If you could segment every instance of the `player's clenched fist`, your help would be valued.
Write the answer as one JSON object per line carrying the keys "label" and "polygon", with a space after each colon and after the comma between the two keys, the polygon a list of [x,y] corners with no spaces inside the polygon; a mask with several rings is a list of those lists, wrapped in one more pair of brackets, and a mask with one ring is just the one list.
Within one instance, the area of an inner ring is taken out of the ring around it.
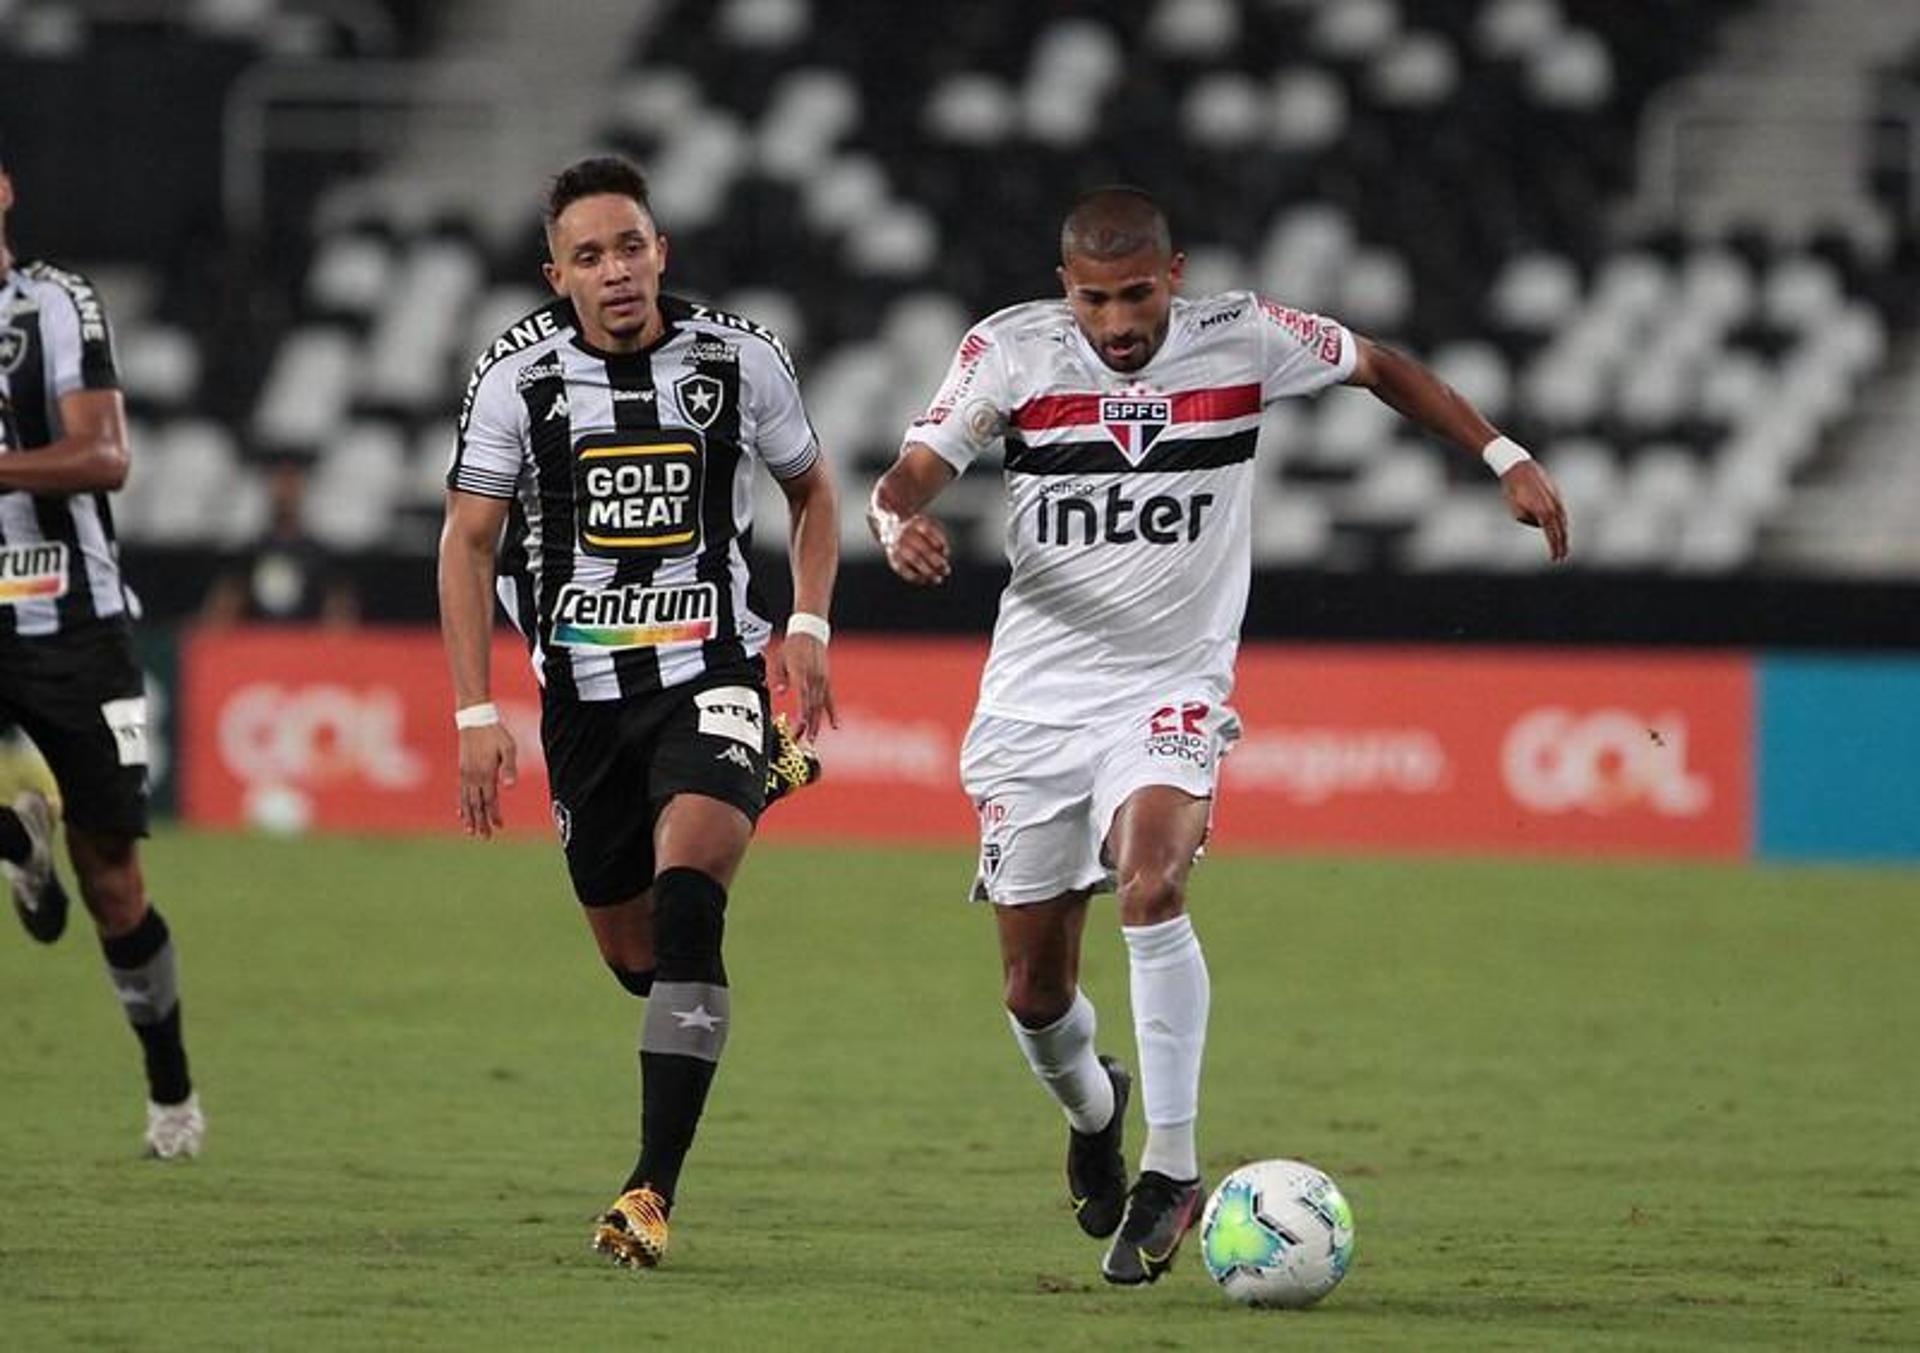
{"label": "player's clenched fist", "polygon": [[890,543],[885,548],[887,561],[894,572],[906,581],[923,586],[937,585],[947,580],[951,572],[949,541],[943,527],[933,519],[920,514],[901,522]]}

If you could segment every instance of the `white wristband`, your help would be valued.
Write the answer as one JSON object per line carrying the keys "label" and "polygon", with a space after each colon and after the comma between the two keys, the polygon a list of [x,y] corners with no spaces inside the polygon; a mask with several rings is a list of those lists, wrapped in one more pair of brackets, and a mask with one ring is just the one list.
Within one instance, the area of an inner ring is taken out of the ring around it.
{"label": "white wristband", "polygon": [[1482,460],[1498,475],[1502,476],[1519,464],[1533,459],[1527,451],[1504,435],[1500,435],[1481,450]]}
{"label": "white wristband", "polygon": [[879,542],[886,553],[891,554],[898,540],[903,524],[898,514],[881,505],[878,493],[879,486],[877,481],[869,497],[869,510]]}
{"label": "white wristband", "polygon": [[491,702],[484,702],[464,707],[456,711],[454,719],[457,728],[462,730],[493,726],[501,723],[497,706]]}
{"label": "white wristband", "polygon": [[797,634],[812,637],[824,646],[830,642],[831,626],[825,618],[814,614],[803,612],[795,612],[790,615],[786,628],[786,636],[791,637]]}

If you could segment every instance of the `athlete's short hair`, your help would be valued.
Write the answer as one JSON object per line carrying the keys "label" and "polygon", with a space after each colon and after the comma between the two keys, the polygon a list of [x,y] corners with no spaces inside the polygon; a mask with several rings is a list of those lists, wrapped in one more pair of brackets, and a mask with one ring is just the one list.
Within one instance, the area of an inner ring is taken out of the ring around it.
{"label": "athlete's short hair", "polygon": [[1080,255],[1105,262],[1126,257],[1149,250],[1162,258],[1172,255],[1171,232],[1167,217],[1153,197],[1143,189],[1127,185],[1109,185],[1090,190],[1074,200],[1061,229],[1061,256],[1064,263]]}
{"label": "athlete's short hair", "polygon": [[551,226],[570,204],[584,197],[605,194],[625,196],[635,201],[651,220],[653,216],[646,179],[639,167],[620,155],[587,157],[570,165],[555,176],[549,189],[544,214],[546,224]]}

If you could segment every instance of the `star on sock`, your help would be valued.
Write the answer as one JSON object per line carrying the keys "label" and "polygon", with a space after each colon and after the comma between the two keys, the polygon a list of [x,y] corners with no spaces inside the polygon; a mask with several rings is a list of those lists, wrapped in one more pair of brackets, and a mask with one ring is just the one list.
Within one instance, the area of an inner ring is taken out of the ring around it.
{"label": "star on sock", "polygon": [[670,1012],[682,1029],[697,1028],[711,1033],[725,1018],[711,1012],[702,1003],[689,1010],[674,1010]]}

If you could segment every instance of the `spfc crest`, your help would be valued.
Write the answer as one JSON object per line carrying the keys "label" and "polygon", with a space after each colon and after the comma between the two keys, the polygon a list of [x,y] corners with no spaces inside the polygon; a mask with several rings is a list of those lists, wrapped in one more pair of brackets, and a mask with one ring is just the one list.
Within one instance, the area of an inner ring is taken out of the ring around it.
{"label": "spfc crest", "polygon": [[1171,421],[1171,401],[1165,397],[1110,396],[1100,398],[1099,420],[1130,465],[1138,465]]}
{"label": "spfc crest", "polygon": [[20,329],[10,326],[0,327],[0,374],[10,375],[18,369],[24,360],[28,346],[28,335]]}
{"label": "spfc crest", "polygon": [[693,373],[680,378],[673,387],[681,411],[686,420],[702,431],[707,430],[722,412],[726,388],[718,378],[704,373]]}

